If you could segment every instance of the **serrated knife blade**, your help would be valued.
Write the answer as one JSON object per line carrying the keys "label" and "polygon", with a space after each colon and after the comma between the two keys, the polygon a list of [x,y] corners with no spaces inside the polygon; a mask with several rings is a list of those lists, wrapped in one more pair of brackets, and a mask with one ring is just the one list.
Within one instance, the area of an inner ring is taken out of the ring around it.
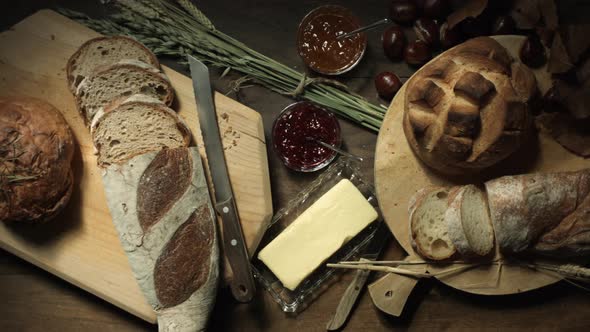
{"label": "serrated knife blade", "polygon": [[214,188],[215,208],[222,221],[222,228],[224,251],[232,270],[233,276],[230,286],[232,294],[237,301],[244,302],[251,301],[255,292],[255,287],[248,254],[233,194],[223,151],[213,98],[208,68],[200,61],[189,55],[188,59],[197,107],[197,111],[208,163]]}

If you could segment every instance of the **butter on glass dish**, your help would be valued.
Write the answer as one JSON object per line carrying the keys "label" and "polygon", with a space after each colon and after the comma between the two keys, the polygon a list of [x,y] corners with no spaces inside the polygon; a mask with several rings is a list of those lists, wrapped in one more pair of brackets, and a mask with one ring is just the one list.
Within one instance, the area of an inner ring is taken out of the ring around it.
{"label": "butter on glass dish", "polygon": [[371,242],[382,220],[373,187],[362,179],[358,166],[358,161],[342,157],[292,200],[274,216],[260,243],[259,248],[252,261],[255,277],[271,295],[284,312],[297,313],[305,308],[336,280],[335,276],[342,271],[325,267],[327,263],[358,259],[365,251],[366,246]]}

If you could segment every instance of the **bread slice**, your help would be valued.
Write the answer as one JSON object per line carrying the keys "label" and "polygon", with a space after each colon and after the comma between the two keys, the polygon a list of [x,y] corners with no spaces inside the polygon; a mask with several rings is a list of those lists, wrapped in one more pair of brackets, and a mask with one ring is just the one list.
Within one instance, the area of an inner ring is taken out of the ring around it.
{"label": "bread slice", "polygon": [[432,187],[428,187],[416,193],[410,202],[409,212],[410,216],[410,225],[411,243],[415,251],[421,256],[427,259],[434,260],[443,260],[451,258],[456,253],[456,249],[451,240],[448,233],[447,226],[444,220],[445,213],[448,207],[448,197],[451,192],[450,188]]}
{"label": "bread slice", "polygon": [[111,37],[100,37],[94,38],[84,43],[70,58],[66,67],[68,83],[70,90],[75,93],[79,84],[94,71],[97,67],[112,65],[122,60],[127,59],[137,60],[150,65],[159,69],[159,64],[155,55],[142,44],[131,38],[122,36],[113,36]]}
{"label": "bread slice", "polygon": [[158,69],[154,67],[138,61],[129,60],[125,60],[107,67],[102,67],[83,80],[78,87],[76,94],[76,98],[79,109],[89,125],[97,111],[119,97],[127,97],[137,94],[143,94],[154,97],[168,105],[172,103],[174,94],[172,86],[164,74],[160,73]]}
{"label": "bread slice", "polygon": [[98,166],[105,167],[111,164],[120,164],[140,154],[165,148],[188,147],[191,141],[191,132],[187,125],[174,111],[158,100],[152,97],[143,95],[135,95],[123,101],[117,100],[100,112],[92,127],[92,137],[94,145],[98,153]]}
{"label": "bread slice", "polygon": [[449,201],[449,207],[446,212],[444,217],[450,237],[458,252],[462,255],[467,257],[474,256],[486,256],[491,252],[494,246],[494,235],[490,217],[486,198],[482,190],[473,185],[467,185],[460,188],[454,196]]}

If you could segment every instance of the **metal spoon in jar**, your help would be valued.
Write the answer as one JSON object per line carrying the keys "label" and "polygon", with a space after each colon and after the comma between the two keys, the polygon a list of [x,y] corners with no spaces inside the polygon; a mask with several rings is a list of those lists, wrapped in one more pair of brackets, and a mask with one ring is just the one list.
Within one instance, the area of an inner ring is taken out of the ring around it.
{"label": "metal spoon in jar", "polygon": [[342,39],[347,38],[361,32],[375,28],[381,25],[386,24],[393,23],[391,22],[393,21],[388,18],[387,18],[380,20],[366,26],[359,28],[347,33],[337,36],[336,39],[338,40]]}
{"label": "metal spoon in jar", "polygon": [[306,140],[310,141],[314,141],[319,144],[333,151],[342,155],[356,160],[363,163],[364,159],[362,157],[351,154],[336,147],[330,144],[315,138],[311,137],[306,137]]}

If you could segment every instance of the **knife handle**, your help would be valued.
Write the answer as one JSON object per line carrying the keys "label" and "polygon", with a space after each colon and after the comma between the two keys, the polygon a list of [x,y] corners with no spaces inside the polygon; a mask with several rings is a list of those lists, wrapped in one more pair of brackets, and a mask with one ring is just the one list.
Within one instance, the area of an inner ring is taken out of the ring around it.
{"label": "knife handle", "polygon": [[234,200],[231,198],[223,202],[216,204],[216,209],[221,216],[224,247],[224,251],[233,273],[233,277],[230,286],[233,297],[240,302],[250,302],[254,296],[255,290],[254,280],[250,265],[250,261],[239,220]]}

